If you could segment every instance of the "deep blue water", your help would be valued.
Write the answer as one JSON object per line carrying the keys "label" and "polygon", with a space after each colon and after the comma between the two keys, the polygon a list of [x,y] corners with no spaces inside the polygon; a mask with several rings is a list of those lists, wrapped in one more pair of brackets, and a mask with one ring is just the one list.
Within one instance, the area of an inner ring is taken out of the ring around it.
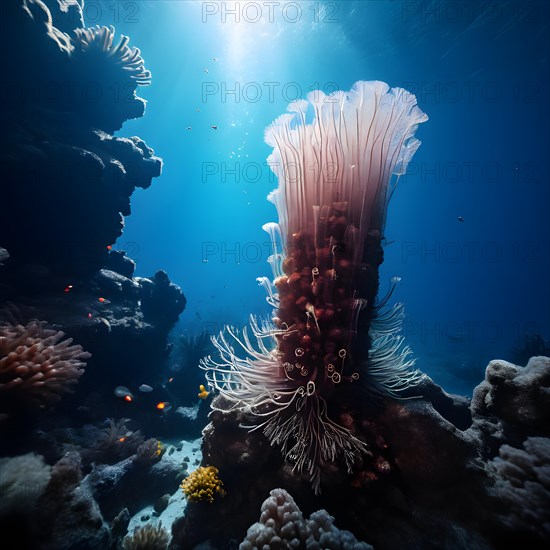
{"label": "deep blue water", "polygon": [[548,4],[544,2],[477,2],[337,1],[292,3],[167,1],[87,2],[85,7],[86,24],[112,25],[140,48],[154,82],[138,93],[149,102],[144,118],[126,122],[118,135],[140,135],[164,160],[163,173],[147,191],[138,190],[132,198],[132,213],[117,244],[137,261],[137,274],[147,276],[162,268],[184,291],[189,302],[177,330],[217,332],[226,323],[243,325],[250,313],[269,314],[264,292],[256,283],[256,276],[270,275],[268,238],[260,226],[276,219],[275,207],[264,199],[277,183],[264,162],[271,150],[263,141],[264,128],[286,109],[287,104],[315,89],[348,90],[356,80],[379,80],[411,90],[430,119],[416,134],[423,142],[391,201],[386,230],[388,244],[381,272],[381,293],[395,274],[403,278],[394,298],[405,303],[407,314],[404,332],[418,359],[417,365],[450,391],[467,394],[481,379],[488,360],[508,357],[526,333],[550,337],[549,185],[546,165],[550,148],[549,109],[546,97],[549,84]]}

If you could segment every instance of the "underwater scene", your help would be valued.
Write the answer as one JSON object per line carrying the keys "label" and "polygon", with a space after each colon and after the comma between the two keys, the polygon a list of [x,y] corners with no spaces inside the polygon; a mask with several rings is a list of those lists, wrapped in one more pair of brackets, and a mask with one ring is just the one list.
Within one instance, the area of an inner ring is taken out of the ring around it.
{"label": "underwater scene", "polygon": [[550,148],[550,3],[545,1],[363,0],[5,0],[0,5],[2,67],[0,174],[0,530],[5,550],[267,550],[271,549],[392,550],[550,549],[550,189],[547,166]]}

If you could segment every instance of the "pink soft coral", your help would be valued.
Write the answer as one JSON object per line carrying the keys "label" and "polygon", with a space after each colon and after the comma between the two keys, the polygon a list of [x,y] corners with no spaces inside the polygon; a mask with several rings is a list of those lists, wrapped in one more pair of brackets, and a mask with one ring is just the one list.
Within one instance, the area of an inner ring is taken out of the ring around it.
{"label": "pink soft coral", "polygon": [[85,361],[92,356],[79,345],[72,345],[72,338],[64,339],[65,333],[47,327],[46,323],[34,320],[25,325],[0,324],[0,394],[27,400],[39,406],[45,406],[59,400],[64,393],[70,393],[84,372]]}

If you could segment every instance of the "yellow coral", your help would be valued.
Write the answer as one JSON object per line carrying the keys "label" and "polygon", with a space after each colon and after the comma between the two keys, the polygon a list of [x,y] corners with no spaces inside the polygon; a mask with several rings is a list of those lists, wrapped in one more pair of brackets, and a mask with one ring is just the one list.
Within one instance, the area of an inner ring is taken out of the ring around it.
{"label": "yellow coral", "polygon": [[160,440],[157,440],[157,448],[155,451],[155,457],[161,457],[162,455],[165,451],[165,447],[161,442]]}
{"label": "yellow coral", "polygon": [[188,500],[193,501],[202,501],[206,500],[212,504],[217,493],[224,497],[223,483],[218,476],[218,469],[213,466],[207,466],[205,467],[200,467],[183,480],[181,487]]}

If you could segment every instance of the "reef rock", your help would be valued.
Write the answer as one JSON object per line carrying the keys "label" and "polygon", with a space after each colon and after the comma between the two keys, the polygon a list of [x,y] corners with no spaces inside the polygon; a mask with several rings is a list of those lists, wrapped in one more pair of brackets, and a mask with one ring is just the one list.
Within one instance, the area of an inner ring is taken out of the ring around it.
{"label": "reef rock", "polygon": [[487,367],[485,380],[474,389],[471,406],[474,419],[473,429],[479,433],[489,451],[489,455],[494,456],[498,453],[498,449],[504,442],[518,447],[524,441],[526,436],[542,435],[550,438],[550,427],[548,423],[550,416],[550,363],[547,357],[531,357],[525,368],[502,360],[492,360]]}
{"label": "reef rock", "polygon": [[51,479],[44,493],[39,502],[40,513],[37,518],[37,538],[42,541],[39,548],[48,549],[68,550],[75,547],[90,549],[108,548],[111,543],[111,534],[109,526],[105,522],[98,505],[90,491],[86,486],[81,484],[82,478],[80,456],[74,451],[67,454],[52,467]]}
{"label": "reef rock", "polygon": [[206,535],[197,527],[209,521],[209,541],[219,549],[230,548],[221,541],[244,540],[247,528],[256,521],[258,509],[273,487],[281,487],[293,493],[300,508],[309,512],[323,507],[338,525],[380,550],[411,546],[421,549],[471,549],[486,550],[500,548],[508,541],[518,545],[525,543],[532,548],[542,548],[548,540],[550,489],[548,482],[549,439],[547,420],[549,416],[550,358],[534,357],[523,367],[500,361],[489,362],[485,379],[474,391],[472,400],[447,394],[427,377],[415,390],[416,398],[398,400],[388,399],[378,407],[351,405],[346,418],[339,419],[343,425],[354,426],[355,434],[368,443],[368,450],[351,474],[325,472],[321,482],[322,494],[316,498],[306,479],[301,479],[259,431],[248,432],[239,427],[246,424],[246,416],[236,410],[225,410],[220,396],[214,400],[209,424],[203,432],[203,464],[216,465],[228,495],[207,507],[189,503],[184,517],[174,523],[171,548],[181,548],[202,543]]}
{"label": "reef rock", "polygon": [[138,86],[150,84],[151,77],[137,48],[128,45],[127,37],[117,37],[113,27],[83,27],[82,3],[75,0],[14,0],[4,5],[2,23],[10,31],[0,33],[0,46],[9,53],[4,69],[10,77],[0,91],[0,100],[3,104],[0,152],[0,322],[14,317],[21,325],[34,318],[64,332],[92,355],[87,373],[78,385],[78,394],[72,404],[92,413],[101,411],[103,417],[116,414],[82,398],[93,389],[99,396],[112,396],[113,387],[141,378],[152,383],[161,381],[159,369],[169,354],[167,336],[187,303],[181,290],[161,270],[149,278],[133,276],[135,264],[123,251],[111,249],[124,227],[124,217],[131,213],[130,198],[136,187],[147,188],[161,172],[162,160],[138,137],[113,137],[125,120],[143,115],[146,102],[137,95]]}
{"label": "reef rock", "polygon": [[52,12],[39,0],[14,0],[5,6],[4,17],[10,33],[0,33],[0,43],[4,51],[10,51],[5,69],[10,78],[2,88],[0,100],[8,108],[3,110],[0,155],[0,190],[3,212],[0,222],[1,245],[10,251],[10,269],[6,276],[16,288],[31,292],[39,272],[42,287],[57,288],[75,279],[90,277],[107,263],[108,248],[120,236],[123,228],[123,217],[130,214],[130,197],[136,187],[146,188],[161,171],[162,161],[139,137],[115,137],[109,133],[119,129],[125,120],[143,115],[145,102],[136,95],[137,86],[149,84],[151,76],[145,69],[138,49],[127,46],[127,40],[117,43],[113,28],[83,28],[81,7],[77,1],[49,1]]}

